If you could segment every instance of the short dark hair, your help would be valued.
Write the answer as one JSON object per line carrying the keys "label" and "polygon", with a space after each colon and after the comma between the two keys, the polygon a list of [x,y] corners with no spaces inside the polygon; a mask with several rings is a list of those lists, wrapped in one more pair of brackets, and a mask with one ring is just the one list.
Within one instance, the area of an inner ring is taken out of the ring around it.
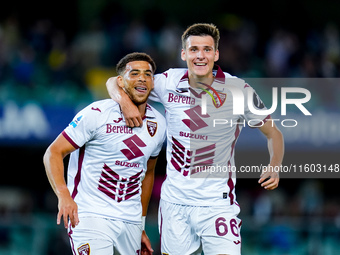
{"label": "short dark hair", "polygon": [[118,75],[122,75],[125,71],[126,69],[126,65],[131,62],[136,61],[145,61],[149,63],[151,65],[152,69],[152,73],[154,74],[156,69],[156,65],[154,61],[148,54],[144,53],[137,52],[133,52],[124,56],[118,63],[116,66],[116,70],[118,74]]}
{"label": "short dark hair", "polygon": [[218,29],[214,24],[200,23],[196,23],[187,28],[182,35],[182,48],[185,49],[186,47],[186,40],[191,36],[210,36],[214,39],[215,50],[219,49],[218,48],[219,41],[220,37],[220,34]]}

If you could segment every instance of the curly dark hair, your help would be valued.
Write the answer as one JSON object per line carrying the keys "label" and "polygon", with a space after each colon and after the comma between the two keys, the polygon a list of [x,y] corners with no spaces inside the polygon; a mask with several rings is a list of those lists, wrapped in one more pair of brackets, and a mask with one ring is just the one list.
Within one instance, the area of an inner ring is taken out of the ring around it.
{"label": "curly dark hair", "polygon": [[120,60],[116,66],[116,70],[119,75],[121,75],[125,72],[126,66],[129,63],[135,61],[145,61],[149,63],[151,65],[152,69],[152,73],[154,74],[156,69],[156,65],[153,59],[147,54],[145,53],[135,52],[126,55]]}

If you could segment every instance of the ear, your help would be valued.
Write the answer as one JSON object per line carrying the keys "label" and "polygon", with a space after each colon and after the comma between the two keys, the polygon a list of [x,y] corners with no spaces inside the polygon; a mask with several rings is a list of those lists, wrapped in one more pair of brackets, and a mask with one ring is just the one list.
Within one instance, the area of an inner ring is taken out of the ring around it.
{"label": "ear", "polygon": [[117,78],[117,83],[119,87],[124,88],[124,85],[123,78],[120,74]]}
{"label": "ear", "polygon": [[181,59],[184,61],[186,61],[186,54],[184,49],[182,49],[181,52]]}
{"label": "ear", "polygon": [[216,50],[215,53],[214,62],[218,61],[219,57],[219,50]]}
{"label": "ear", "polygon": [[153,75],[151,86],[151,90],[155,89],[154,88],[154,77]]}

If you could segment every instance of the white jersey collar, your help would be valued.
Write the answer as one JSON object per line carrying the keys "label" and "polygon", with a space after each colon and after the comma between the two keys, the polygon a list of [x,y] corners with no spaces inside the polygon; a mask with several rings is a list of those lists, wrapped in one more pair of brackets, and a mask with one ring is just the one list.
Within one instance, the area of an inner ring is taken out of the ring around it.
{"label": "white jersey collar", "polygon": [[[188,70],[187,70],[180,80],[176,87],[176,91],[179,92],[183,93],[184,92],[188,92],[189,87],[190,89],[189,81],[189,77]],[[215,82],[223,84],[225,83],[225,75],[221,69],[218,65],[215,65],[213,69],[214,81]]]}

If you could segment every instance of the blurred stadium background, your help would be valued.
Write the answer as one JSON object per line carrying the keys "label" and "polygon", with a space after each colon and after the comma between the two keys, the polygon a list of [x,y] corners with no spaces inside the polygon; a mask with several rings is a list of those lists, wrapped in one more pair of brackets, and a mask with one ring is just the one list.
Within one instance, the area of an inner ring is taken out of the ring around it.
{"label": "blurred stadium background", "polygon": [[[271,106],[271,87],[290,86],[291,78],[303,78],[305,88],[311,91],[313,99],[305,106],[313,113],[312,117],[305,117],[295,108],[289,111],[295,119],[299,118],[299,126],[293,129],[279,126],[286,138],[286,155],[283,164],[320,164],[329,166],[339,164],[340,140],[340,86],[338,80],[340,73],[340,15],[340,2],[332,0],[223,1],[217,0],[204,1],[122,0],[34,1],[9,1],[0,8],[0,148],[1,168],[0,189],[0,255],[38,255],[71,254],[66,233],[62,226],[56,226],[57,200],[48,183],[42,163],[42,157],[46,148],[65,127],[79,110],[94,100],[107,98],[105,83],[108,77],[115,75],[115,64],[125,54],[134,51],[148,52],[156,61],[159,73],[171,67],[183,67],[184,63],[180,59],[180,36],[185,28],[195,22],[214,22],[219,28],[221,33],[219,66],[224,70],[245,79],[262,78],[251,84],[267,104]],[[339,172],[320,178],[311,178],[307,175],[297,178],[293,175],[281,179],[279,188],[271,192],[262,191],[255,178],[239,178],[237,186],[238,201],[241,206],[243,255],[332,255],[339,254],[340,223]],[[260,165],[268,162],[265,142],[257,132],[245,129],[236,148],[237,165]],[[159,246],[157,224],[157,210],[160,188],[165,172],[164,149],[159,160],[153,197],[150,205],[146,228],[155,250],[155,254],[159,254]]]}

